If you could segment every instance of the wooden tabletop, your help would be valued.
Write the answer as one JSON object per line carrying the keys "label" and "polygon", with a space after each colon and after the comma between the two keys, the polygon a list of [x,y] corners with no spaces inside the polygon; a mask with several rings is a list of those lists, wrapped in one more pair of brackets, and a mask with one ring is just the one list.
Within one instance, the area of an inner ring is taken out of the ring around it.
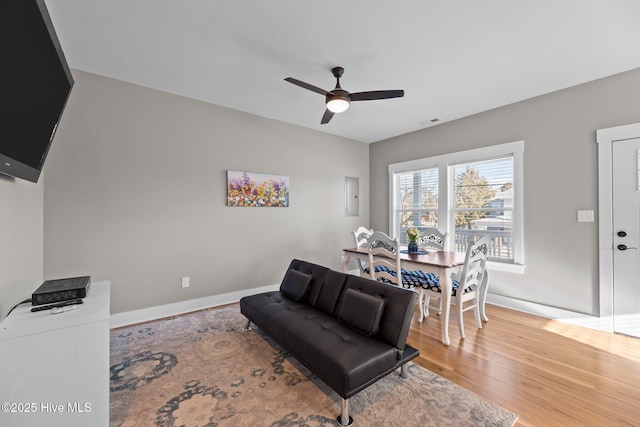
{"label": "wooden tabletop", "polygon": [[[427,250],[427,254],[411,254],[401,253],[400,255],[401,261],[408,261],[414,263],[435,266],[443,268],[454,267],[464,264],[465,258],[465,253],[460,252],[440,251],[431,249],[433,250]],[[346,248],[342,250],[346,253],[361,255],[368,255],[368,251],[364,248]],[[401,251],[406,249],[406,247],[402,247]]]}

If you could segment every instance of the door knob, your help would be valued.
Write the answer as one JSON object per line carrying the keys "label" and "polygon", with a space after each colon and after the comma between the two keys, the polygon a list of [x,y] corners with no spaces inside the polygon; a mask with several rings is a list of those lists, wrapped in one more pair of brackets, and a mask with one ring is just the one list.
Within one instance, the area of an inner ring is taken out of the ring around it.
{"label": "door knob", "polygon": [[627,247],[627,246],[623,244],[619,244],[617,247],[618,250],[623,251],[630,249],[636,249],[638,248],[631,247]]}

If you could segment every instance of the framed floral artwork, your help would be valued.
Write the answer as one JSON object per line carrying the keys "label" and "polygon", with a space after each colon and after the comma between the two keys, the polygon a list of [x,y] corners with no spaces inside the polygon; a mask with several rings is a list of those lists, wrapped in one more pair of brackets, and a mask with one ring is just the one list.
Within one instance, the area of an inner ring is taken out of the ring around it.
{"label": "framed floral artwork", "polygon": [[277,175],[248,172],[227,170],[227,206],[242,207],[289,207],[289,177]]}

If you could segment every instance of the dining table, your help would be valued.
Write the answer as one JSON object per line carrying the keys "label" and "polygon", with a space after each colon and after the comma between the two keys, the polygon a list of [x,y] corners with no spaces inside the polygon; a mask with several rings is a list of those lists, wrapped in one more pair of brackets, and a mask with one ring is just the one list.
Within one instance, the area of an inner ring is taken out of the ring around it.
{"label": "dining table", "polygon": [[[465,262],[465,253],[460,252],[444,251],[432,249],[422,250],[417,254],[409,254],[406,247],[401,247],[400,254],[401,268],[412,271],[419,270],[425,273],[431,272],[439,276],[442,293],[442,344],[450,346],[450,339],[448,331],[452,292],[452,273],[458,272]],[[349,261],[353,259],[369,263],[369,254],[366,247],[343,248],[343,269],[344,273],[349,273]],[[485,274],[479,293],[479,307],[482,320],[487,321],[485,310],[485,304],[488,285],[488,274]],[[425,316],[425,312],[429,308],[424,306],[421,298],[418,321],[422,322]]]}

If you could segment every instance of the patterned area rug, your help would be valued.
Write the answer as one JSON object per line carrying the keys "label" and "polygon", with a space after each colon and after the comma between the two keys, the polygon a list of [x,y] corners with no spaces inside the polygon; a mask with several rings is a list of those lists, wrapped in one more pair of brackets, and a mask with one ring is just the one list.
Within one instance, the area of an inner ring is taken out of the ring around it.
{"label": "patterned area rug", "polygon": [[[304,427],[336,426],[340,408],[341,398],[272,341],[257,330],[242,331],[245,320],[236,304],[228,306],[114,330],[111,334],[111,364],[110,427],[144,426],[177,427],[251,426]],[[408,378],[404,379],[394,372],[350,399],[350,412],[357,426],[513,426],[518,416],[417,365],[410,363]]]}

